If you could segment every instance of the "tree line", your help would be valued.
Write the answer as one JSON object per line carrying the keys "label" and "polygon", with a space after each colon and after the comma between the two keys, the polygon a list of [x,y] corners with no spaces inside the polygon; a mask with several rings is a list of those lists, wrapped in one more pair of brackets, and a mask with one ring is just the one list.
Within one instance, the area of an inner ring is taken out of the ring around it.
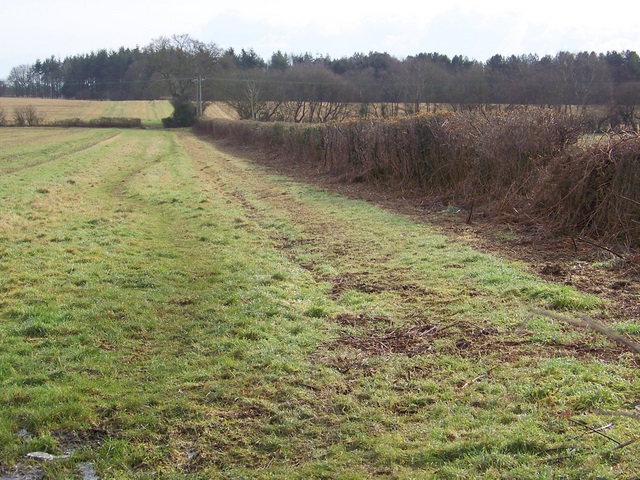
{"label": "tree line", "polygon": [[583,52],[561,52],[541,57],[535,54],[504,56],[497,54],[483,62],[459,55],[452,57],[437,53],[421,53],[401,59],[381,52],[360,53],[337,59],[322,55],[273,53],[266,61],[252,49],[237,51],[231,48],[224,49],[213,43],[205,43],[184,34],[154,39],[148,46],[131,49],[123,47],[116,51],[101,50],[60,59],[53,57],[14,67],[6,80],[0,82],[0,95],[56,98],[134,100],[166,98],[194,100],[199,87],[205,101],[224,101],[230,103],[243,118],[268,119],[286,115],[295,122],[304,119],[327,120],[339,114],[346,104],[359,104],[363,110],[382,108],[382,115],[394,115],[401,106],[404,112],[415,113],[427,104],[476,105],[492,104],[551,105],[618,105],[620,114],[634,118],[636,104],[640,103],[640,58],[635,51]]}

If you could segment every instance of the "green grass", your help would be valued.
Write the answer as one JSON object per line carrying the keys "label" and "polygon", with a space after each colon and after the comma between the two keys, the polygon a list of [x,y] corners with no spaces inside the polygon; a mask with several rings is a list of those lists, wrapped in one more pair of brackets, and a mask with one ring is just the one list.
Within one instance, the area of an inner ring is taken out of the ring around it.
{"label": "green grass", "polygon": [[[597,315],[607,305],[598,298],[527,275],[518,265],[459,245],[404,217],[270,174],[260,167],[223,153],[184,132],[95,130],[58,131],[59,142],[47,130],[0,131],[0,200],[0,469],[39,463],[23,457],[33,450],[72,456],[42,465],[46,478],[75,478],[80,462],[92,462],[99,478],[622,478],[632,478],[638,470],[638,443],[616,450],[616,444],[571,420],[596,428],[612,423],[605,433],[621,442],[637,439],[637,417],[601,413],[632,411],[640,401],[637,360],[601,336],[531,314],[536,307]],[[616,330],[637,336],[634,319],[617,319]]]}

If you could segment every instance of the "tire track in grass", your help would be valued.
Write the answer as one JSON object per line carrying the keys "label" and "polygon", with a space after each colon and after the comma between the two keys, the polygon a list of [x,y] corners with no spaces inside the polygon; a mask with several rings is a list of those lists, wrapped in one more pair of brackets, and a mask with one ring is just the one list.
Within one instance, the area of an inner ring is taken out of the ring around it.
{"label": "tire track in grass", "polygon": [[[114,178],[137,168],[138,161],[152,163],[160,148],[154,148],[148,156],[138,151],[145,148],[144,133],[117,133],[106,140],[112,142],[109,149],[98,148],[105,140],[74,150],[29,168],[29,180],[47,181],[47,191],[24,202],[33,192],[25,192],[10,174],[1,179],[2,192],[15,192],[21,195],[9,195],[4,208],[23,212],[26,224],[20,226],[29,238],[19,244],[3,238],[2,268],[10,267],[1,282],[2,298],[0,309],[4,355],[9,355],[12,375],[7,375],[3,362],[2,375],[3,426],[16,424],[11,433],[20,428],[30,440],[17,441],[10,436],[11,442],[1,446],[3,458],[36,443],[50,451],[69,448],[74,455],[80,450],[100,450],[102,443],[113,446],[119,436],[108,423],[104,429],[95,426],[112,411],[139,408],[129,392],[136,392],[146,368],[131,364],[138,353],[146,348],[142,333],[148,320],[143,289],[135,280],[141,267],[127,242],[134,240],[138,218],[124,212],[122,198],[111,198],[108,187]],[[77,474],[71,463],[43,464],[43,474],[55,478],[71,478]],[[30,475],[31,468],[19,464],[11,473]],[[131,421],[131,416],[124,412],[112,415],[123,421]],[[110,280],[128,278],[134,281],[119,285]],[[32,142],[38,144],[37,131],[32,131]],[[65,180],[71,173],[75,180],[70,184]],[[99,438],[91,434],[100,430]],[[12,398],[22,398],[18,404]]]}
{"label": "tire track in grass", "polygon": [[[239,157],[220,152],[215,146],[182,132],[179,139],[197,167],[195,174],[210,195],[226,198],[229,205],[243,213],[237,220],[243,229],[261,231],[283,255],[283,263],[289,261],[310,272],[318,284],[326,283],[325,296],[332,299],[335,316],[327,315],[331,338],[308,356],[319,371],[303,381],[308,391],[300,394],[314,410],[313,420],[327,431],[324,440],[314,439],[316,449],[337,452],[334,462],[352,458],[356,470],[408,478],[416,476],[434,477],[443,472],[462,477],[497,477],[510,469],[517,469],[523,477],[535,476],[548,457],[548,449],[567,440],[556,428],[558,410],[587,412],[598,403],[585,404],[595,385],[582,374],[598,371],[598,378],[626,378],[620,383],[605,388],[598,380],[595,390],[609,399],[635,398],[637,373],[631,360],[619,348],[590,333],[581,332],[529,318],[530,308],[545,302],[544,295],[569,295],[568,308],[586,308],[592,299],[559,289],[521,271],[516,265],[450,242],[446,236],[434,234],[429,227],[381,211],[362,202],[355,202],[290,181]],[[584,458],[603,473],[616,466],[628,470],[633,462],[615,460],[603,466],[596,442],[585,448],[578,457],[561,460],[560,471],[585,473]],[[337,373],[332,386],[324,383],[320,377],[327,368]],[[496,466],[477,467],[488,462],[509,461],[505,471]],[[624,425],[621,435],[631,435],[632,426]],[[269,417],[267,413],[254,412],[257,418]],[[282,459],[274,455],[274,464],[283,465]],[[303,465],[313,465],[312,454]],[[537,398],[532,392],[548,392]]]}
{"label": "tire track in grass", "polygon": [[[523,322],[536,302],[535,297],[527,298],[528,292],[548,291],[550,295],[565,295],[561,287],[551,286],[520,271],[516,265],[451,242],[444,236],[400,216],[385,213],[366,203],[349,201],[340,196],[318,191],[274,175],[265,168],[220,152],[207,143],[185,134],[179,137],[198,166],[197,176],[221,195],[226,195],[245,211],[245,220],[262,229],[288,258],[313,274],[316,280],[329,285],[327,296],[347,310],[346,314],[365,319],[385,316],[391,325],[384,330],[388,337],[394,328],[408,331],[426,325],[430,327],[448,326],[453,351],[471,356],[480,352],[500,356],[506,347],[516,357],[522,355],[554,355],[559,352],[615,358],[622,352],[616,346],[585,348],[583,343],[598,342],[595,336],[572,332],[573,341],[559,342],[550,339],[534,348],[529,340],[516,333],[516,326]],[[597,305],[597,299],[585,296],[585,305]],[[511,316],[502,310],[510,303]],[[380,331],[380,325],[371,325],[372,332]],[[579,293],[569,293],[579,300]],[[458,321],[458,328],[449,328]]]}
{"label": "tire track in grass", "polygon": [[[77,157],[76,184],[65,183],[67,171],[50,178],[49,194],[28,206],[41,216],[29,242],[13,244],[0,258],[23,270],[19,288],[29,283],[27,296],[16,287],[11,307],[29,306],[7,318],[13,327],[2,332],[13,362],[2,378],[7,420],[0,423],[10,461],[18,459],[24,441],[15,437],[25,423],[53,453],[74,438],[92,438],[81,459],[94,458],[99,478],[207,478],[438,477],[501,477],[510,468],[518,468],[517,477],[535,477],[548,459],[548,450],[574,440],[555,412],[604,406],[615,407],[633,392],[638,373],[611,360],[593,361],[595,354],[565,358],[566,350],[549,356],[549,338],[532,345],[530,334],[543,334],[525,323],[519,332],[513,328],[529,301],[515,294],[501,295],[504,284],[498,274],[515,269],[467,249],[455,248],[423,226],[270,174],[267,170],[223,153],[186,132],[125,132],[102,156]],[[547,474],[606,473],[618,467],[632,472],[632,462],[583,449],[578,456],[556,461]],[[47,468],[49,476],[78,475],[71,465]],[[580,438],[580,446],[598,449],[597,438]],[[574,339],[559,328],[551,333],[564,343]],[[488,282],[481,272],[490,265],[494,269]],[[522,348],[510,357],[509,348]]]}
{"label": "tire track in grass", "polygon": [[[96,136],[96,130],[92,130],[86,129],[81,134],[72,136],[73,141],[69,142],[61,142],[60,138],[53,138],[54,141],[49,144],[42,145],[40,141],[29,144],[28,149],[20,148],[21,152],[16,154],[15,150],[10,148],[0,152],[0,173],[11,174],[22,172],[26,170],[36,168],[68,157],[114,141],[121,133],[117,131],[105,131]],[[25,164],[23,159],[34,159]],[[8,166],[7,164],[15,164],[15,166]],[[60,131],[65,133],[69,131]]]}
{"label": "tire track in grass", "polygon": [[[136,376],[153,378],[156,386],[145,382],[140,393],[162,395],[167,404],[200,413],[174,424],[178,419],[171,412],[158,420],[173,432],[167,442],[171,447],[167,461],[173,466],[183,463],[185,446],[197,452],[199,461],[212,465],[215,457],[232,458],[234,449],[244,448],[246,456],[254,444],[266,441],[256,436],[268,425],[267,416],[282,416],[283,402],[280,389],[299,382],[300,356],[315,345],[307,338],[319,336],[313,324],[322,320],[303,317],[312,296],[298,281],[299,274],[279,271],[287,268],[274,260],[273,251],[263,232],[240,220],[246,207],[227,204],[228,196],[222,192],[203,193],[211,185],[194,178],[193,159],[179,149],[171,148],[160,160],[129,172],[124,179],[111,183],[109,189],[117,200],[127,202],[138,218],[136,222],[148,243],[137,254],[156,260],[163,275],[148,266],[151,277],[156,277],[152,303],[147,299],[147,305],[159,318],[144,333],[145,343],[130,360],[140,366]],[[254,452],[247,465],[269,462],[266,453]],[[200,431],[201,440],[193,440],[190,431]],[[183,404],[186,397],[192,402],[188,407]],[[288,442],[290,436],[284,435],[281,441]],[[163,380],[156,379],[162,371]]]}
{"label": "tire track in grass", "polygon": [[[203,333],[219,329],[203,309],[217,307],[207,292],[217,275],[214,255],[204,256],[203,244],[195,233],[197,221],[192,218],[199,194],[194,190],[188,163],[179,155],[170,132],[138,132],[123,134],[105,155],[80,162],[75,172],[76,184],[51,186],[48,201],[31,207],[47,211],[47,218],[32,231],[36,238],[14,253],[25,259],[20,265],[30,277],[27,293],[16,284],[8,303],[2,303],[2,311],[39,327],[30,329],[43,347],[33,350],[31,372],[49,372],[48,358],[55,356],[63,366],[57,377],[47,380],[51,396],[43,403],[55,405],[54,410],[24,411],[28,429],[33,436],[32,422],[43,431],[54,428],[59,439],[83,437],[85,432],[66,432],[70,424],[88,422],[103,433],[98,443],[87,445],[99,454],[126,442],[127,452],[156,469],[185,460],[150,440],[148,435],[159,436],[193,408],[205,409],[201,391],[190,394],[199,400],[200,407],[185,404],[180,389],[207,378],[211,361],[209,341]],[[65,408],[82,412],[69,422]],[[64,189],[75,189],[75,201],[69,202]],[[19,388],[37,402],[30,386]],[[81,397],[80,408],[70,401]],[[16,342],[30,342],[18,335]],[[35,301],[41,313],[36,319]],[[197,370],[192,375],[186,363]]]}

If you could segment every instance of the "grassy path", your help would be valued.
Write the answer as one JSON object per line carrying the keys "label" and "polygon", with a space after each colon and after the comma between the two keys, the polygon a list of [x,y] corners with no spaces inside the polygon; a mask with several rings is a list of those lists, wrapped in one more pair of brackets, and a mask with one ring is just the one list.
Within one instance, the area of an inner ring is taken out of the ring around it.
{"label": "grassy path", "polygon": [[[637,359],[602,336],[530,315],[536,307],[598,313],[601,301],[524,274],[518,266],[456,244],[405,218],[270,174],[263,168],[224,153],[186,132],[94,130],[59,131],[57,139],[47,130],[0,131],[0,473],[24,473],[34,468],[49,478],[75,478],[78,464],[92,461],[99,478],[474,478],[634,477],[638,469],[638,442],[623,447],[591,430],[609,424],[605,434],[621,443],[637,439],[640,386]],[[23,457],[33,450],[72,456],[44,464]],[[623,333],[638,334],[636,323],[622,319],[609,325]]]}

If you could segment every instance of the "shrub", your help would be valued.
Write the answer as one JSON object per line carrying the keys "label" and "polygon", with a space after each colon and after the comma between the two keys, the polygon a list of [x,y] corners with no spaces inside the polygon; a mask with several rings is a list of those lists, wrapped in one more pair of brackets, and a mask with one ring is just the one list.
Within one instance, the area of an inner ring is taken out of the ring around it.
{"label": "shrub", "polygon": [[192,102],[185,98],[180,97],[172,99],[172,104],[174,108],[174,111],[170,117],[163,118],[162,121],[165,128],[170,128],[191,127],[196,123],[197,115],[196,107],[194,106]]}
{"label": "shrub", "polygon": [[142,122],[140,118],[116,117],[101,117],[97,119],[90,120],[90,126],[94,127],[105,128],[142,128]]}
{"label": "shrub", "polygon": [[454,190],[459,198],[467,198],[468,202],[479,204],[493,203],[493,210],[510,210],[527,199],[539,173],[555,156],[577,141],[581,126],[575,125],[552,109],[540,108],[513,108],[506,111],[482,112],[460,112],[451,116],[434,130],[439,145],[446,150],[448,182],[443,186]]}
{"label": "shrub", "polygon": [[2,126],[6,125],[6,113],[3,107],[1,105],[0,108],[0,126]]}
{"label": "shrub", "polygon": [[14,108],[14,122],[16,126],[22,127],[26,125],[26,119],[24,113],[21,109],[16,108],[15,110]]}
{"label": "shrub", "polygon": [[608,134],[603,140],[568,155],[557,156],[539,178],[537,187],[534,193],[531,211],[541,220],[557,229],[580,235],[617,242],[634,247],[640,246],[640,152],[640,136],[633,132],[618,134]]}
{"label": "shrub", "polygon": [[557,154],[576,141],[579,131],[551,109],[532,108],[528,109],[514,109],[504,112],[468,112],[425,114],[387,120],[355,119],[337,123],[305,125],[289,124],[288,130],[281,124],[263,124],[247,121],[239,122],[199,121],[196,128],[209,134],[234,142],[268,149],[286,158],[313,162],[326,171],[346,178],[362,180],[381,180],[419,188],[427,192],[452,196],[466,203],[511,202],[513,197],[525,195],[529,192],[538,169],[542,168]]}
{"label": "shrub", "polygon": [[34,106],[29,105],[23,107],[14,109],[14,121],[17,126],[36,126],[42,124],[44,119],[38,113]]}

